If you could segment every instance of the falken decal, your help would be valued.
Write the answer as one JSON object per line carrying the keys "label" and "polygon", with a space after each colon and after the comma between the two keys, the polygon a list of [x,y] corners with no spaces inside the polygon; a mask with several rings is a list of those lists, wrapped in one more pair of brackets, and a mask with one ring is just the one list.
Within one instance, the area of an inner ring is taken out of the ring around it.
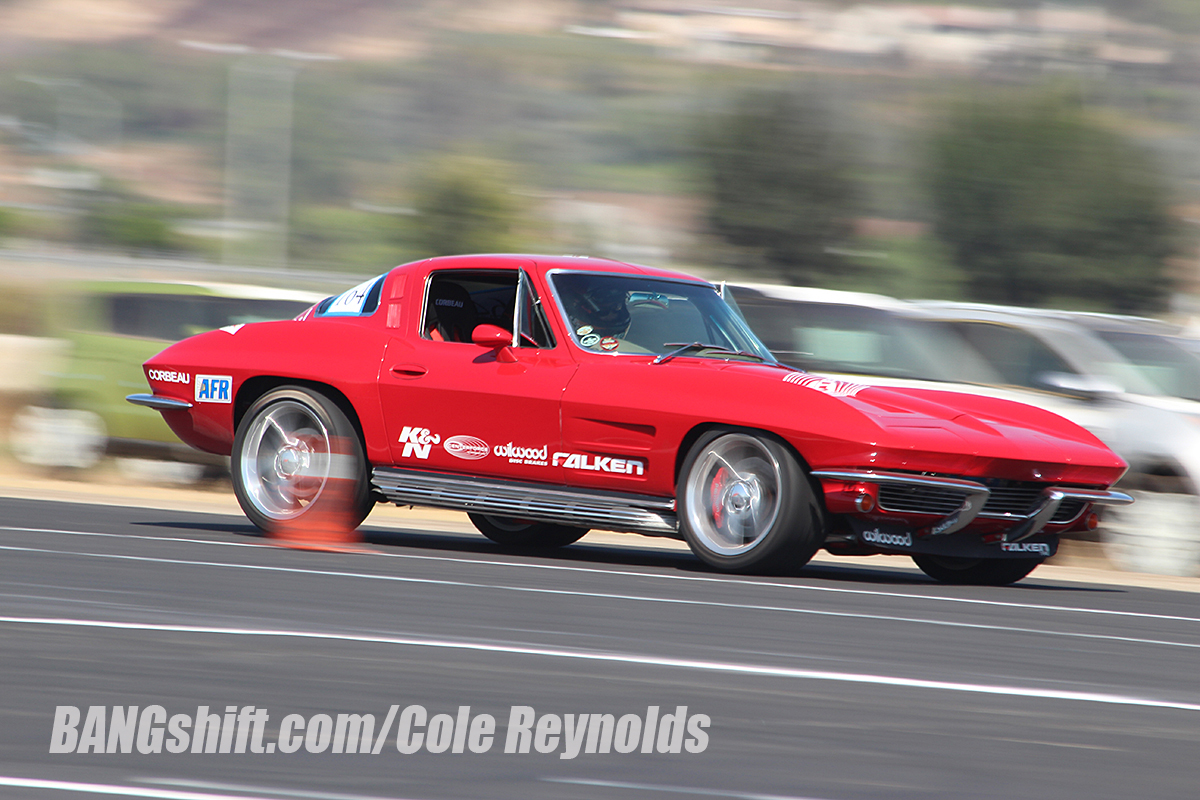
{"label": "falken decal", "polygon": [[836,397],[853,397],[869,386],[819,376],[805,373],[790,373],[782,379],[786,382],[823,392]]}
{"label": "falken decal", "polygon": [[637,459],[630,459],[561,452],[557,452],[553,455],[552,466],[561,466],[566,469],[573,469],[621,474],[644,475],[644,461]]}

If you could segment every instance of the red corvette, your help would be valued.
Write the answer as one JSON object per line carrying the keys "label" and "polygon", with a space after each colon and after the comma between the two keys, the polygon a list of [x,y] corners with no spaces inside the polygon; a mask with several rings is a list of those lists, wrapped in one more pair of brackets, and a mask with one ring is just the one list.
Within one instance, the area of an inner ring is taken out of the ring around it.
{"label": "red corvette", "polygon": [[[945,582],[1003,584],[1019,580],[1056,551],[1060,533],[1095,526],[1094,505],[1130,503],[1130,497],[1108,489],[1124,472],[1125,463],[1083,428],[1030,406],[967,394],[858,385],[796,370],[778,363],[710,283],[680,274],[610,261],[571,257],[483,255],[437,258],[403,265],[311,308],[294,320],[233,326],[180,341],[144,364],[152,394],[132,395],[129,401],[158,410],[181,440],[204,451],[231,455],[234,491],[249,520],[265,530],[282,530],[334,504],[357,525],[379,501],[464,510],[482,533],[502,545],[530,548],[568,545],[592,528],[683,538],[701,560],[720,570],[787,572],[800,568],[822,547],[835,554],[908,554],[928,575]],[[349,479],[353,492],[328,491],[332,471]]]}

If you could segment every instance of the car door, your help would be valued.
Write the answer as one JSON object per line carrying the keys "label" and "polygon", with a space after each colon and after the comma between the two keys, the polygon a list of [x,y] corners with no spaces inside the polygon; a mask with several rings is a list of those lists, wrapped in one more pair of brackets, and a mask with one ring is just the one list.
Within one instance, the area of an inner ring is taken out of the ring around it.
{"label": "car door", "polygon": [[[551,461],[561,442],[560,411],[562,394],[577,366],[565,346],[557,346],[541,312],[539,295],[526,268],[435,270],[423,276],[423,284],[411,299],[406,325],[389,342],[381,372],[380,390],[393,459],[398,466],[545,482],[561,482],[562,468]],[[476,331],[489,324],[511,333],[515,318],[522,331],[517,346],[482,346],[471,341]]]}

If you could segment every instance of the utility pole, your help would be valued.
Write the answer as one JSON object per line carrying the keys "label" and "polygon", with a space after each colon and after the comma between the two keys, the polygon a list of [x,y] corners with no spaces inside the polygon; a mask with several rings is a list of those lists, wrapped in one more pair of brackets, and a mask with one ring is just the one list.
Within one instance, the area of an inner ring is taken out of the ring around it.
{"label": "utility pole", "polygon": [[341,60],[338,56],[280,49],[262,50],[241,44],[228,44],[183,40],[179,44],[193,50],[240,56],[229,67],[228,79],[224,192],[225,220],[222,243],[222,262],[227,265],[252,262],[287,268],[288,254],[295,78],[302,62]]}

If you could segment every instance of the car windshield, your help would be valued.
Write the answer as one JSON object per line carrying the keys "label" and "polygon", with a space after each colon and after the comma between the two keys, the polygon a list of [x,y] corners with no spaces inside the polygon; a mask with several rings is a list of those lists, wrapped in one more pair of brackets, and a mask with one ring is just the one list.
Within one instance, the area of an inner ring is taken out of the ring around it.
{"label": "car windshield", "polygon": [[1146,379],[1165,394],[1200,401],[1200,358],[1165,336],[1153,334],[1106,330],[1094,330],[1097,335],[1132,363]]}
{"label": "car windshield", "polygon": [[[553,291],[574,341],[585,350],[599,353],[677,355],[775,362],[772,355],[710,285],[631,275],[560,272],[550,276]],[[684,345],[694,345],[679,353]]]}
{"label": "car windshield", "polygon": [[738,305],[749,324],[781,361],[807,370],[928,380],[985,383],[998,382],[995,373],[949,329],[935,321],[918,321],[885,309],[845,304],[788,300],[734,288]]}

